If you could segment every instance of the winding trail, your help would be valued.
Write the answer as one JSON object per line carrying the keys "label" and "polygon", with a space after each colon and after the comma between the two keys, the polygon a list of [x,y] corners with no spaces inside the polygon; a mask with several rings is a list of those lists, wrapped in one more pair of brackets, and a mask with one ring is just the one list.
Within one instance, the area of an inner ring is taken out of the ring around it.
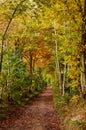
{"label": "winding trail", "polygon": [[28,104],[18,110],[16,110],[16,112],[12,114],[10,118],[6,119],[5,121],[1,121],[0,124],[0,130],[61,130],[58,116],[55,110],[53,100],[53,92],[51,88],[48,88],[45,90],[40,94],[36,97],[32,99],[32,100],[28,102]]}

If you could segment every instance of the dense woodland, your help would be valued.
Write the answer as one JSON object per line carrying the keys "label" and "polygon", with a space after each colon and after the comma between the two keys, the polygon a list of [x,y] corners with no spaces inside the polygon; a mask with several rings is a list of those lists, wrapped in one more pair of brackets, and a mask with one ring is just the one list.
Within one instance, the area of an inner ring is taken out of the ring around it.
{"label": "dense woodland", "polygon": [[74,100],[74,101],[78,102],[81,97],[86,98],[86,0],[28,0],[1,0],[0,3],[0,105],[2,111],[3,107],[7,107],[10,104],[15,103],[23,105],[28,101],[28,99],[38,93],[48,85],[54,86],[56,89],[56,93],[58,93],[58,97],[63,97],[67,103]]}

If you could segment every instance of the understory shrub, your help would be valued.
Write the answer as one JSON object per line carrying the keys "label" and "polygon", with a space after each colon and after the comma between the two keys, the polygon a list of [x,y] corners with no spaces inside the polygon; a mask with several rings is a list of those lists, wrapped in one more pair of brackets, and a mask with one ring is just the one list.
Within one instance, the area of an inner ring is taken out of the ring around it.
{"label": "understory shrub", "polygon": [[40,68],[35,71],[31,77],[30,73],[26,69],[25,63],[17,56],[11,56],[9,62],[9,69],[7,65],[8,64],[4,64],[3,66],[3,70],[2,74],[0,78],[1,78],[0,83],[0,103],[2,104],[11,103],[9,104],[16,103],[20,105],[24,105],[29,99],[30,98],[34,96],[43,89],[44,89],[46,85],[47,85],[42,76],[42,73]]}

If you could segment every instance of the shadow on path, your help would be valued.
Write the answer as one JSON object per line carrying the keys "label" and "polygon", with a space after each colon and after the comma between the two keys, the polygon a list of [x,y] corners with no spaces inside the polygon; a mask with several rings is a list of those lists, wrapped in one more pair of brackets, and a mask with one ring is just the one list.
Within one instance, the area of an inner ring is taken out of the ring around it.
{"label": "shadow on path", "polygon": [[53,93],[52,89],[48,87],[46,90],[45,90],[40,94],[36,97],[34,98],[30,101],[29,101],[27,105],[26,105],[22,108],[21,108],[11,115],[10,119],[6,119],[5,121],[0,122],[0,130],[61,130],[59,121],[58,116],[55,110],[53,100]]}

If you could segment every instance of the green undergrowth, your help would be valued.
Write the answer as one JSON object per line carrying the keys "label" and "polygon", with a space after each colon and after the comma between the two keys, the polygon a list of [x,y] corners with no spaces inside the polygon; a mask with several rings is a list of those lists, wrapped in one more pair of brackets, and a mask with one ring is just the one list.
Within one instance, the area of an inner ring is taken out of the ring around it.
{"label": "green undergrowth", "polygon": [[[3,119],[7,113],[7,111],[13,110],[16,105],[21,106],[21,107],[25,105],[29,100],[41,92],[47,85],[46,79],[43,76],[42,69],[38,67],[34,68],[34,72],[33,73],[29,71],[26,69],[26,65],[17,54],[17,56],[15,56],[11,54],[10,57],[10,69],[8,74],[8,69],[7,64],[4,64],[2,73],[0,75],[0,119]],[[5,58],[4,60],[6,60]]]}
{"label": "green undergrowth", "polygon": [[54,94],[55,92],[54,100],[56,108],[57,111],[60,117],[61,122],[63,127],[63,130],[73,130],[71,129],[76,130],[86,130],[86,101],[77,95],[76,95],[72,97],[70,95],[66,94],[64,95],[66,96],[62,96],[59,92],[57,88],[54,88]]}

